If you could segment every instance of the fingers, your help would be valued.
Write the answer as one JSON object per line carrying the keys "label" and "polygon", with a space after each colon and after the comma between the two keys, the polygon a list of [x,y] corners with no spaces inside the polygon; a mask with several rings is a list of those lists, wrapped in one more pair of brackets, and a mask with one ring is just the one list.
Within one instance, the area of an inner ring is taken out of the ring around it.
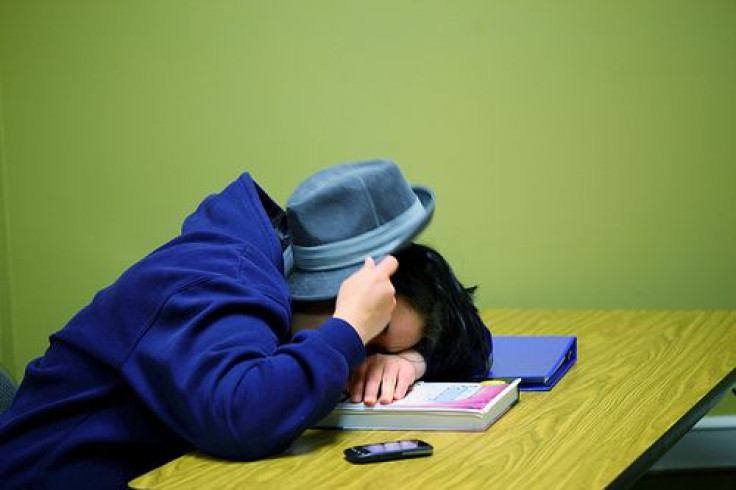
{"label": "fingers", "polygon": [[398,268],[398,260],[394,257],[390,255],[386,255],[377,265],[372,257],[368,257],[364,260],[363,269],[367,271],[374,271],[381,276],[387,278],[393,275]]}
{"label": "fingers", "polygon": [[365,345],[386,327],[396,304],[395,289],[390,280],[390,275],[394,273],[398,266],[398,262],[394,257],[386,256],[377,266],[372,258],[366,258],[363,267],[344,280],[339,289],[333,316],[347,321],[357,332]]}
{"label": "fingers", "polygon": [[351,402],[356,403],[363,401],[365,382],[365,376],[368,363],[364,362],[352,373],[348,390],[350,394],[350,398]]}
{"label": "fingers", "polygon": [[380,404],[386,404],[391,403],[394,399],[394,391],[395,389],[398,371],[397,366],[393,364],[389,364],[383,373],[381,388],[381,392],[379,400]]}
{"label": "fingers", "polygon": [[394,256],[388,255],[382,259],[380,263],[376,266],[376,270],[381,273],[386,275],[386,277],[389,277],[395,273],[398,268],[398,261]]}
{"label": "fingers", "polygon": [[400,370],[396,383],[396,386],[393,395],[393,400],[403,399],[406,395],[408,391],[415,379],[414,373],[410,370]]}
{"label": "fingers", "polygon": [[372,369],[367,372],[364,388],[363,401],[365,405],[371,406],[376,404],[378,397],[379,389],[381,389],[382,373],[380,369]]}
{"label": "fingers", "polygon": [[371,406],[376,404],[383,377],[384,364],[385,359],[379,354],[368,357],[359,367],[355,369],[351,375],[349,390],[351,397],[351,402],[355,403],[362,402],[367,405]]}
{"label": "fingers", "polygon": [[351,376],[349,390],[352,402],[357,403],[361,401],[371,407],[377,403],[387,404],[405,397],[411,385],[416,379],[414,367],[411,362],[396,355],[375,354],[369,357],[362,365],[355,369]]}

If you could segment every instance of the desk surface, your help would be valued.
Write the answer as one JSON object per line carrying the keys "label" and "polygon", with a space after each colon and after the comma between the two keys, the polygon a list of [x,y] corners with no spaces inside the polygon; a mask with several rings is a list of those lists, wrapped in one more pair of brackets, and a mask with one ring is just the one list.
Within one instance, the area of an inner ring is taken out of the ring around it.
{"label": "desk surface", "polygon": [[[457,488],[542,488],[627,486],[673,444],[715,403],[736,379],[736,312],[693,311],[671,312],[614,311],[492,310],[483,314],[494,334],[570,334],[578,336],[579,361],[551,392],[522,392],[520,403],[484,433],[464,433],[405,431],[307,431],[283,455],[255,462],[233,462],[214,459],[198,453],[188,454],[130,482],[133,488],[385,488],[398,483],[403,489]],[[357,466],[343,460],[342,449],[352,445],[418,436],[436,447],[433,457]]]}

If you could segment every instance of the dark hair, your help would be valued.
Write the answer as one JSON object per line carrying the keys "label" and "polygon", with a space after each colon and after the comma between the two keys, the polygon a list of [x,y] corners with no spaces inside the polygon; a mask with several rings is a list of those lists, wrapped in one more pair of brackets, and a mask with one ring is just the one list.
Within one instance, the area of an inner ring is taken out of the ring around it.
{"label": "dark hair", "polygon": [[403,297],[421,314],[426,322],[422,340],[415,348],[423,355],[428,367],[423,379],[431,381],[462,381],[483,379],[490,368],[492,348],[492,340],[490,332],[480,317],[473,301],[473,293],[477,287],[466,288],[459,282],[446,260],[435,250],[427,246],[412,243],[407,247],[394,254],[399,263],[398,271],[391,278],[397,293]]}

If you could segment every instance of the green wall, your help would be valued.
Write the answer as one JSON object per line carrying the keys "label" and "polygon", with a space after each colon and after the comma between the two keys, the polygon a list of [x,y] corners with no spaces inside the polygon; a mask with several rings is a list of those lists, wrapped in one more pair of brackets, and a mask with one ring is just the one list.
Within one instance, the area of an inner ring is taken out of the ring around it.
{"label": "green wall", "polygon": [[15,353],[11,320],[9,256],[7,246],[7,221],[5,197],[5,170],[3,144],[2,92],[0,86],[0,366],[4,366],[6,369],[13,370],[14,366]]}
{"label": "green wall", "polygon": [[0,354],[19,376],[25,363],[44,352],[48,337],[130,264],[177,232],[180,221],[206,194],[222,187],[247,169],[282,203],[299,180],[325,165],[366,158],[393,157],[412,180],[433,186],[438,194],[438,212],[424,239],[444,251],[465,281],[480,284],[480,307],[639,308],[736,308],[736,2],[726,0],[618,2],[560,1],[320,1],[71,0],[0,0],[0,81],[4,132],[0,154],[3,199],[0,228]]}

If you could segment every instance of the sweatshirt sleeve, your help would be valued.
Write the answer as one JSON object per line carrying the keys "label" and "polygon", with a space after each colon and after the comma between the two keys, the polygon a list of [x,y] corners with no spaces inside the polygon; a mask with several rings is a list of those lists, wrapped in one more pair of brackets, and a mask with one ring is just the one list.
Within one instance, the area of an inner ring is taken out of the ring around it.
{"label": "sweatshirt sleeve", "polygon": [[215,279],[201,282],[171,296],[123,364],[123,375],[147,406],[173,431],[196,448],[214,455],[235,459],[254,459],[281,451],[302,432],[326,415],[340,399],[351,369],[361,363],[365,356],[365,351],[358,335],[350,325],[340,319],[330,319],[317,330],[299,332],[286,341],[280,337],[290,330],[290,309],[267,294],[241,282]]}

